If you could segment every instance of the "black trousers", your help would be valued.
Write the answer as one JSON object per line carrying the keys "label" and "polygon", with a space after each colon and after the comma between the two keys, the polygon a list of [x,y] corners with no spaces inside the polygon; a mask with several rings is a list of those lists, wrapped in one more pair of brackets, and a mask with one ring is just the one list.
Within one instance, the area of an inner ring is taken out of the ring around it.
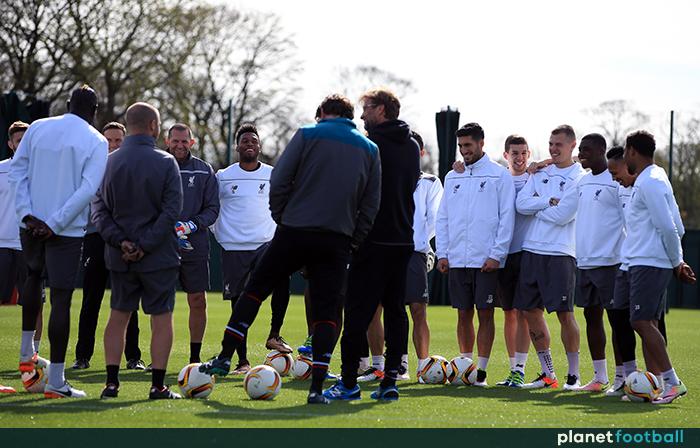
{"label": "black trousers", "polygon": [[345,299],[345,324],[341,340],[342,376],[344,384],[349,387],[354,387],[358,373],[359,359],[366,344],[368,327],[379,305],[383,306],[386,348],[385,374],[390,381],[395,379],[398,374],[402,355],[407,344],[408,334],[408,319],[404,303],[408,262],[413,252],[413,246],[390,246],[371,243],[365,243],[353,257],[349,274],[347,295]]}
{"label": "black trousers", "polygon": [[[83,299],[80,314],[78,339],[76,345],[76,359],[91,359],[94,352],[96,330],[101,306],[106,288],[108,273],[104,260],[105,242],[98,233],[92,233],[84,236],[82,260],[84,270],[83,289]],[[131,317],[127,329],[125,351],[126,360],[141,359],[141,352],[138,345],[139,336],[138,313],[134,312]]]}

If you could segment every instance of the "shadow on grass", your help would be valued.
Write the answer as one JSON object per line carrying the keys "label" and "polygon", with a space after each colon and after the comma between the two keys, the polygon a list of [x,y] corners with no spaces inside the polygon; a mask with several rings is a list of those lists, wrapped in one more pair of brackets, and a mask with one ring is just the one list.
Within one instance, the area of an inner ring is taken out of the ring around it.
{"label": "shadow on grass", "polygon": [[125,408],[141,403],[148,402],[148,399],[132,400],[127,401],[109,400],[102,400],[98,398],[82,399],[72,399],[50,400],[43,399],[40,394],[26,394],[26,396],[19,398],[14,394],[16,399],[9,402],[0,402],[0,409],[5,408],[11,408],[13,414],[20,415],[49,414],[53,413],[60,414],[64,414],[68,412],[71,414],[92,413],[108,411]]}
{"label": "shadow on grass", "polygon": [[[566,392],[559,390],[541,390],[535,391],[498,387],[483,388],[470,386],[447,386],[419,385],[414,383],[400,388],[401,397],[446,397],[467,399],[472,398],[486,398],[493,399],[508,403],[521,403],[536,407],[553,406],[563,406],[570,410],[574,408],[579,411],[586,414],[614,415],[623,414],[639,414],[659,411],[659,406],[648,403],[633,403],[621,401],[620,397],[606,397],[599,393],[595,394],[580,392]],[[663,408],[669,408],[666,404]]]}

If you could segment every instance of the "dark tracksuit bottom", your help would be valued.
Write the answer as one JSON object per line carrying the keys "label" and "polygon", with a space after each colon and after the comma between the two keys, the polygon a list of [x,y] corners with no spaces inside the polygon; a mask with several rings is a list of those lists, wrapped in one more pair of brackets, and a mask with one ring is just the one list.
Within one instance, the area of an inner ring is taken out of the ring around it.
{"label": "dark tracksuit bottom", "polygon": [[353,257],[349,274],[347,295],[345,299],[345,325],[341,340],[342,372],[343,384],[350,389],[355,386],[362,349],[366,344],[367,330],[379,304],[383,306],[386,347],[385,378],[382,382],[382,387],[394,386],[403,353],[407,344],[408,336],[408,319],[404,303],[408,262],[414,250],[413,245],[400,246],[384,245],[373,243],[365,243]]}
{"label": "dark tracksuit bottom", "polygon": [[350,259],[350,237],[338,233],[308,230],[278,226],[270,245],[253,271],[250,278],[236,304],[224,334],[221,357],[231,358],[236,348],[246,336],[248,329],[255,319],[262,303],[278,285],[293,273],[305,266],[308,274],[314,332],[312,341],[313,358],[311,391],[320,392],[328,369],[334,345],[338,303],[342,300],[342,288]]}
{"label": "dark tracksuit bottom", "polygon": [[[100,310],[105,291],[108,274],[104,257],[105,243],[98,232],[85,235],[83,243],[82,263],[84,268],[83,297],[80,314],[78,339],[76,345],[76,359],[85,359],[90,360],[94,352],[95,336]],[[141,359],[141,352],[138,345],[139,330],[138,323],[138,313],[134,312],[131,317],[126,331],[125,360]]]}

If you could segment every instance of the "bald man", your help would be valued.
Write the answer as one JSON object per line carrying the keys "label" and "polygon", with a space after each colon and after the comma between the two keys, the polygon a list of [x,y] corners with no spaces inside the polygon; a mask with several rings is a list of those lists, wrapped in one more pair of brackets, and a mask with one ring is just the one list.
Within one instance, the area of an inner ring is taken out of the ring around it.
{"label": "bald man", "polygon": [[107,141],[92,125],[98,105],[97,95],[93,89],[86,85],[73,91],[68,104],[68,114],[35,121],[26,132],[11,163],[10,178],[16,189],[15,204],[22,248],[28,269],[24,290],[22,316],[22,337],[19,370],[24,373],[33,371],[38,361],[33,341],[37,317],[41,307],[42,287],[42,272],[46,269],[50,290],[51,310],[48,329],[49,333],[51,367],[45,393],[45,398],[79,398],[87,396],[84,392],[74,388],[65,380],[64,367],[70,327],[70,307],[80,261],[82,244],[88,219],[88,205],[104,174],[107,155]]}
{"label": "bald man", "polygon": [[112,282],[111,311],[104,337],[107,378],[101,399],[118,397],[119,388],[119,368],[125,342],[125,333],[131,314],[141,306],[144,312],[151,316],[152,335],[151,340],[152,382],[149,399],[173,399],[182,398],[163,384],[173,337],[172,314],[174,306],[176,282],[180,263],[177,238],[173,229],[182,209],[183,195],[179,169],[174,157],[156,147],[156,140],[160,132],[160,117],[157,109],[146,103],[135,103],[127,109],[126,118],[128,135],[124,140],[121,147],[109,156],[103,182],[92,204],[92,219],[107,245],[106,260]]}

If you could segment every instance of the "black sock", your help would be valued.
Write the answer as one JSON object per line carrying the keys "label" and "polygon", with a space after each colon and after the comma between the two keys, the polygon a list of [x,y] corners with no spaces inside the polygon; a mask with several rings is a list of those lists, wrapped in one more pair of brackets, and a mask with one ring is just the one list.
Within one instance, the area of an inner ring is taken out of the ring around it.
{"label": "black sock", "polygon": [[152,369],[152,387],[157,387],[155,388],[161,389],[164,385],[164,379],[166,370],[164,369]]}
{"label": "black sock", "polygon": [[106,384],[113,384],[117,386],[118,387],[120,383],[119,382],[119,365],[107,365],[106,368],[107,373],[107,377]]}
{"label": "black sock", "polygon": [[222,350],[219,356],[225,358],[231,359],[238,346],[245,337],[250,326],[257,316],[262,300],[248,293],[243,293],[237,301],[226,328],[222,342]]}
{"label": "black sock", "polygon": [[202,344],[201,342],[198,343],[192,342],[190,344],[190,363],[197,363],[201,362],[200,355]]}
{"label": "black sock", "polygon": [[335,324],[332,322],[323,321],[315,323],[312,344],[313,353],[312,376],[312,383],[309,391],[320,393],[322,392],[323,384],[328,371],[328,365],[330,364],[335,332]]}

